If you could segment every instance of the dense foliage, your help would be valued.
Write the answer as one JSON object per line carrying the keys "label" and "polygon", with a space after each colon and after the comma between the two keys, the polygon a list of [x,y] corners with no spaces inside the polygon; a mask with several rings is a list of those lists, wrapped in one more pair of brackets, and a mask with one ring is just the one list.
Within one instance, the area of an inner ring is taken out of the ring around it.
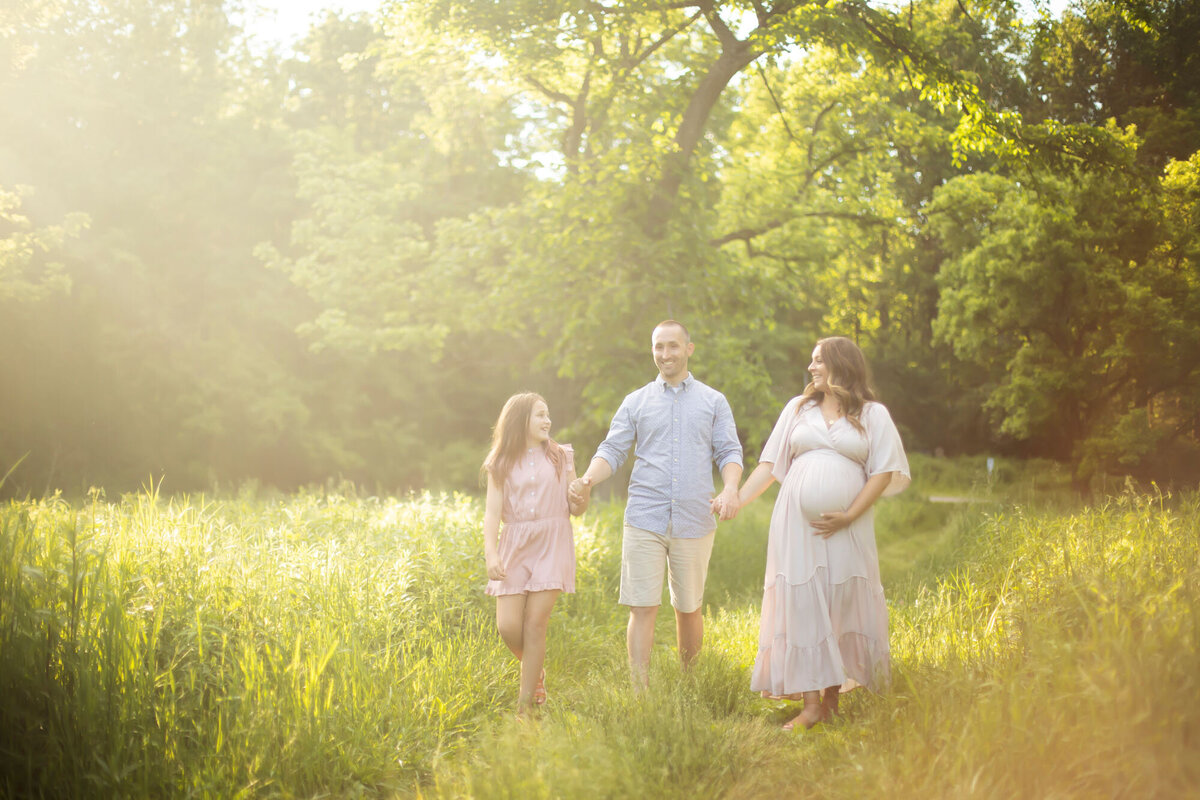
{"label": "dense foliage", "polygon": [[472,2],[435,0],[383,3],[374,18],[326,16],[292,52],[265,49],[237,27],[239,4],[156,0],[18,0],[0,11],[0,473],[21,460],[5,492],[131,487],[162,476],[174,490],[259,481],[287,488],[341,476],[377,487],[472,486],[491,421],[509,392],[529,388],[547,395],[562,437],[588,453],[623,393],[651,377],[649,327],[668,315],[685,320],[696,338],[695,374],[727,393],[752,454],[785,399],[802,388],[813,340],[830,332],[855,336],[873,361],[878,386],[913,449],[1041,455],[1069,462],[1080,484],[1103,472],[1192,485],[1200,478],[1200,76],[1197,4],[1178,0],[1082,0],[1057,17],[1020,15],[1016,3],[919,0],[898,11],[862,2]]}

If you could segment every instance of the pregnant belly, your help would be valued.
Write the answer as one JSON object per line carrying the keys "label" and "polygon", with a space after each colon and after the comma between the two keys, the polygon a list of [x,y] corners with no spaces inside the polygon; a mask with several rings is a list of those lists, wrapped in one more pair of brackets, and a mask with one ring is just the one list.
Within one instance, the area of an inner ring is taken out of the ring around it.
{"label": "pregnant belly", "polygon": [[799,506],[805,519],[814,520],[824,513],[846,510],[865,484],[865,478],[862,468],[850,460],[831,452],[820,452],[801,455],[790,471],[789,478],[795,478],[790,487],[791,496]]}

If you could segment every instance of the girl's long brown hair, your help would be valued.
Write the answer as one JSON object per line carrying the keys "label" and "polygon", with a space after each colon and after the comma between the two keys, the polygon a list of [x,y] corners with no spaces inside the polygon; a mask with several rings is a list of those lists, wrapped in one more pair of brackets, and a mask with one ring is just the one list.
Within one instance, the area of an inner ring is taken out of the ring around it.
{"label": "girl's long brown hair", "polygon": [[[485,475],[490,474],[497,486],[502,489],[511,470],[526,448],[528,426],[534,406],[538,401],[546,402],[539,394],[530,392],[514,394],[504,404],[494,428],[491,448],[483,463],[481,471],[481,482],[486,482]],[[543,446],[558,475],[562,475],[566,460],[563,447],[550,438]]]}
{"label": "girl's long brown hair", "polygon": [[[870,386],[870,372],[865,358],[861,350],[851,339],[839,336],[820,339],[817,343],[823,361],[827,368],[829,393],[838,399],[844,413],[857,430],[864,432],[860,417],[865,402],[876,400],[875,394]],[[798,411],[810,401],[820,403],[824,397],[824,392],[815,389],[811,381],[801,395],[802,401],[797,407]]]}

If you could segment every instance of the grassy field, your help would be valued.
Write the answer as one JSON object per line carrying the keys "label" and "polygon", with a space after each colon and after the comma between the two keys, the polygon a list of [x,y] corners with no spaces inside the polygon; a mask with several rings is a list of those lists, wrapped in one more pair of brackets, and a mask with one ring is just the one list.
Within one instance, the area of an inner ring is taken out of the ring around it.
{"label": "grassy field", "polygon": [[[492,602],[482,594],[481,503],[467,496],[362,497],[349,490],[284,496],[158,497],[153,491],[116,498],[9,502],[0,513],[0,796],[91,797],[762,797],[1200,797],[1200,499],[1128,493],[1086,506],[1070,499],[1064,475],[1051,465],[1000,464],[989,480],[981,460],[914,459],[917,486],[879,505],[878,538],[891,611],[894,684],[888,695],[851,694],[837,723],[790,735],[777,728],[793,707],[753,696],[746,690],[755,647],[769,499],[762,499],[718,533],[705,608],[706,648],[690,673],[677,668],[671,614],[660,614],[650,697],[635,697],[626,686],[623,610],[616,605],[621,507],[603,504],[576,525],[580,592],[562,600],[550,625],[547,709],[538,722],[515,722],[516,668],[494,631]],[[930,503],[933,494],[972,502]]]}

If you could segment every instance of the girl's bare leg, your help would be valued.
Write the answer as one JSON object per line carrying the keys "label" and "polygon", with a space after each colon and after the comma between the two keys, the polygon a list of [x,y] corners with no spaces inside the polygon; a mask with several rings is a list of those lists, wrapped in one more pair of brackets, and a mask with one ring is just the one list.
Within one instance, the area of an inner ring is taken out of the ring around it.
{"label": "girl's bare leg", "polygon": [[497,596],[496,614],[497,628],[504,643],[519,661],[523,658],[523,636],[526,601],[526,595],[522,594]]}
{"label": "girl's bare leg", "polygon": [[534,703],[534,694],[541,677],[545,659],[548,624],[552,610],[559,594],[559,589],[529,593],[525,602],[522,633],[523,649],[523,656],[521,660],[521,682],[518,703],[519,710],[530,708]]}

